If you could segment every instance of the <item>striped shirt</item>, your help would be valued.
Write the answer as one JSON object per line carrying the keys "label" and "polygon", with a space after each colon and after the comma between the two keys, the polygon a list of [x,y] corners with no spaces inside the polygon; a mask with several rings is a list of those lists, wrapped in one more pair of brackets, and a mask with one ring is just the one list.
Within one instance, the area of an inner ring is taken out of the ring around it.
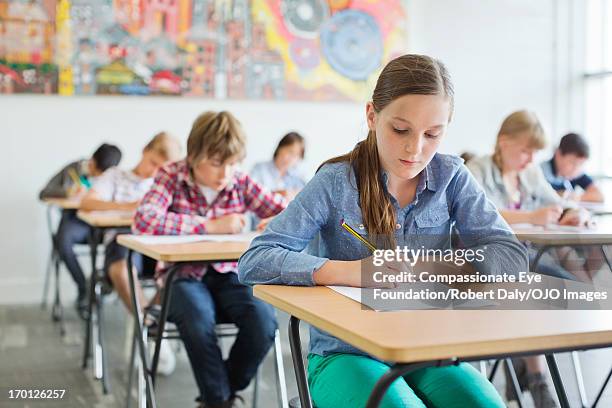
{"label": "striped shirt", "polygon": [[94,180],[92,188],[103,201],[124,202],[132,202],[140,200],[150,188],[153,182],[153,178],[141,178],[132,171],[123,170],[117,167],[114,167],[107,170],[99,177]]}
{"label": "striped shirt", "polygon": [[[152,187],[144,197],[135,215],[132,229],[135,234],[166,235],[206,234],[205,221],[236,213],[255,212],[261,219],[279,214],[287,205],[284,198],[265,189],[244,173],[237,172],[228,184],[212,202],[208,202],[201,190],[190,175],[186,161],[182,160],[161,168],[156,175]],[[206,271],[207,263],[191,263],[179,269],[178,276],[200,279]],[[213,263],[212,268],[219,272],[237,272],[237,262]],[[164,275],[168,268],[160,269],[160,275]]]}

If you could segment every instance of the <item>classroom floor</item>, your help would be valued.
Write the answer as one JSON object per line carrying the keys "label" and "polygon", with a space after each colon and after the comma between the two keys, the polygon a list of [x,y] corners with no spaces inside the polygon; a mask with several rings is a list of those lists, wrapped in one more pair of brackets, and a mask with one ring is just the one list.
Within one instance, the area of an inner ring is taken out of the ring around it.
{"label": "classroom floor", "polygon": [[[105,338],[110,351],[109,364],[111,371],[111,394],[102,395],[101,384],[93,379],[91,369],[83,371],[81,367],[82,343],[84,326],[71,308],[67,309],[66,325],[67,333],[63,339],[59,334],[59,329],[51,320],[48,310],[41,310],[39,306],[0,306],[0,407],[57,407],[68,408],[77,407],[100,408],[125,406],[127,361],[125,354],[125,341],[126,325],[123,307],[115,300],[106,306],[107,333]],[[159,407],[195,407],[196,388],[184,349],[177,354],[177,368],[170,377],[158,377],[157,400]],[[607,349],[580,353],[588,396],[592,401],[605,375],[612,365],[612,350]],[[7,395],[10,388],[30,389],[43,388],[66,389],[66,397],[60,402],[8,402]],[[259,408],[276,408],[275,380],[272,353],[270,353],[264,364],[260,385]],[[287,336],[287,317],[281,313],[279,317],[283,347],[288,390],[290,398],[297,395]],[[568,355],[563,353],[558,359],[572,407],[579,406],[578,394]],[[612,384],[600,403],[600,407],[612,407]],[[498,374],[494,384],[499,390],[503,390],[503,376]],[[243,395],[248,402],[252,399],[250,386]],[[530,396],[525,394],[526,407],[533,407]],[[307,331],[303,326],[302,340],[306,343]]]}

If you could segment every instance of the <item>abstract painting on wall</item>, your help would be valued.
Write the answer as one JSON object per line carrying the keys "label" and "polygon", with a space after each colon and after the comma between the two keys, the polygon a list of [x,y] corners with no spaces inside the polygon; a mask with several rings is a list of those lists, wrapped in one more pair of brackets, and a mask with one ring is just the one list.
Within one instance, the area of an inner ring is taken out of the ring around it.
{"label": "abstract painting on wall", "polygon": [[71,95],[179,95],[226,99],[333,100],[364,100],[372,89],[378,72],[387,61],[405,52],[406,38],[406,14],[401,0],[0,0],[0,93],[33,93]]}

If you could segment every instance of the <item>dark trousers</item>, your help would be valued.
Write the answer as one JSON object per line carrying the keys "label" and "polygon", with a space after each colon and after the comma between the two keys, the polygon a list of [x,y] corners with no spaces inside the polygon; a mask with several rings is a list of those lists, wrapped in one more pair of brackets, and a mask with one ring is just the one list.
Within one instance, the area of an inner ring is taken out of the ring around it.
{"label": "dark trousers", "polygon": [[[209,268],[202,280],[183,278],[176,279],[172,286],[169,314],[169,320],[176,324],[186,349],[200,393],[199,400],[209,404],[217,404],[229,399],[238,391],[247,387],[274,341],[274,337],[277,326],[273,308],[269,305],[253,297],[251,287],[240,284],[236,274],[232,272],[221,274]],[[232,322],[240,329],[226,362],[223,360],[215,332],[215,324]]]}
{"label": "dark trousers", "polygon": [[77,218],[75,210],[63,210],[62,217],[56,235],[57,247],[60,258],[66,266],[76,285],[80,294],[84,294],[86,290],[86,282],[85,277],[74,250],[74,244],[87,244],[91,229],[86,223]]}

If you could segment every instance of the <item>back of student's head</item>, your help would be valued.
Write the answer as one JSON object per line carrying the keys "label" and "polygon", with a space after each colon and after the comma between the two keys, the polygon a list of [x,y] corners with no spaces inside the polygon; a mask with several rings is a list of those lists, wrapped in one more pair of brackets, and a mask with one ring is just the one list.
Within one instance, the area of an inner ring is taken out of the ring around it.
{"label": "back of student's head", "polygon": [[493,158],[497,166],[501,168],[501,147],[500,142],[502,139],[517,142],[526,140],[528,147],[536,150],[540,150],[545,147],[547,142],[545,133],[540,121],[535,113],[527,110],[520,110],[512,113],[505,118],[501,125],[497,135],[495,150]]}
{"label": "back of student's head", "polygon": [[272,157],[276,159],[278,155],[280,150],[284,147],[289,146],[296,144],[300,144],[301,148],[301,157],[303,160],[305,153],[305,142],[304,137],[297,132],[289,132],[282,137],[277,146]]}
{"label": "back of student's head", "polygon": [[[378,78],[372,97],[372,104],[375,112],[379,113],[395,100],[406,95],[441,95],[448,99],[450,106],[449,122],[452,115],[454,103],[454,91],[450,76],[444,64],[436,59],[424,55],[408,54],[396,58],[388,63],[383,69]],[[331,159],[324,163],[344,162],[348,161],[354,169],[358,186],[360,203],[364,225],[370,234],[380,236],[385,244],[394,245],[394,239],[396,219],[394,207],[380,178],[380,173],[382,169],[379,157],[375,131],[370,129],[367,138],[361,142],[348,154]]]}
{"label": "back of student's head", "polygon": [[107,170],[108,168],[116,166],[121,162],[122,154],[120,150],[117,146],[105,143],[100,145],[93,154],[92,158],[98,171],[101,173]]}
{"label": "back of student's head", "polygon": [[246,139],[239,121],[230,113],[226,111],[216,112],[208,111],[197,117],[193,124],[187,143],[187,157],[190,169],[203,159],[208,158],[214,158],[222,162],[237,156],[241,159],[245,156],[246,148]]}
{"label": "back of student's head", "polygon": [[460,154],[460,158],[462,158],[465,164],[466,164],[475,157],[475,154],[471,152],[467,151],[464,152]]}
{"label": "back of student's head", "polygon": [[154,136],[143,149],[145,151],[157,153],[165,162],[170,162],[179,160],[181,157],[181,149],[179,141],[174,137],[163,131]]}
{"label": "back of student's head", "polygon": [[572,154],[580,158],[589,158],[590,154],[590,149],[588,144],[584,138],[578,134],[574,133],[568,133],[561,138],[558,149],[562,155]]}

